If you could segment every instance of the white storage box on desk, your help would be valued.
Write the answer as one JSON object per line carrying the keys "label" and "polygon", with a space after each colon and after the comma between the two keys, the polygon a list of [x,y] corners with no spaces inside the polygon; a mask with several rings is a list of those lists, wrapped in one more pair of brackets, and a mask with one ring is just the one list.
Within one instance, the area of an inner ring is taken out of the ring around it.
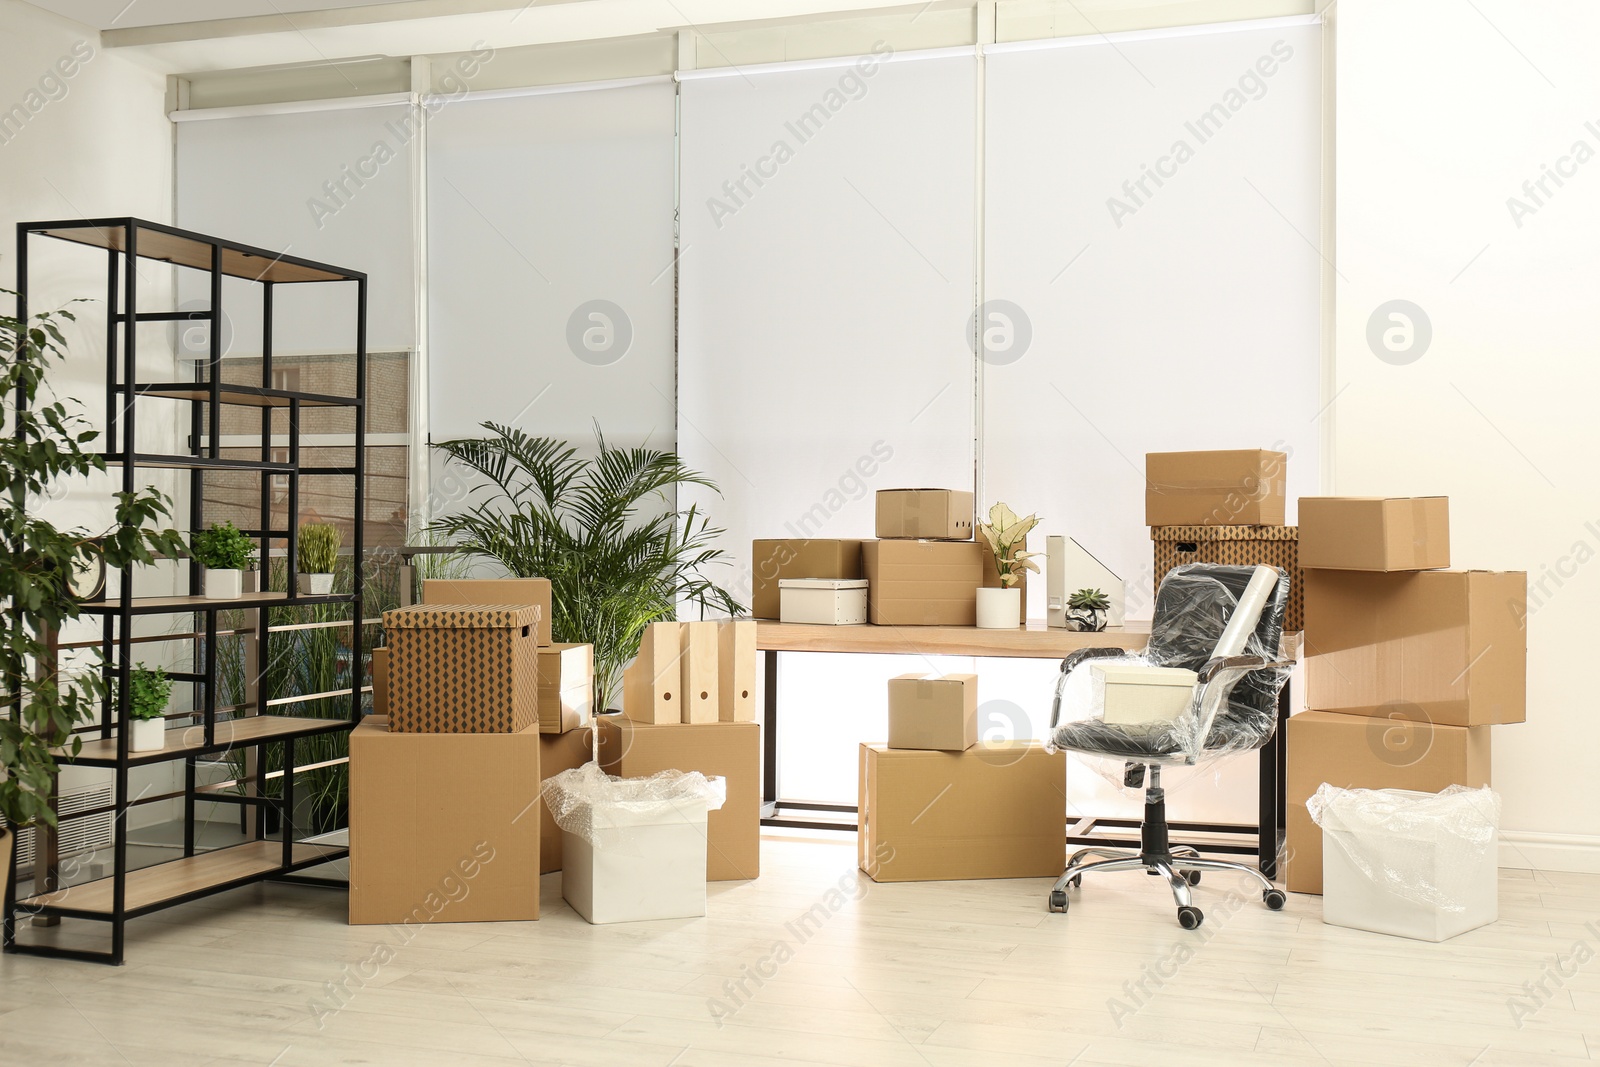
{"label": "white storage box on desk", "polygon": [[866,624],[867,619],[868,582],[864,579],[780,579],[780,622],[834,625]]}

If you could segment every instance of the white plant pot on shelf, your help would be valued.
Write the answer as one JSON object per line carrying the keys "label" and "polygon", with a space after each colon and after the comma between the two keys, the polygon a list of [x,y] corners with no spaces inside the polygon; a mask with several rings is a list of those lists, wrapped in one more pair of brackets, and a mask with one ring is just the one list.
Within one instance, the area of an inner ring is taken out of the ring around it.
{"label": "white plant pot on shelf", "polygon": [[976,622],[977,628],[996,629],[1012,629],[1021,626],[1021,588],[977,588]]}
{"label": "white plant pot on shelf", "polygon": [[203,568],[203,580],[204,598],[210,600],[227,600],[238,599],[242,596],[243,586],[243,571],[238,569],[221,569]]}
{"label": "white plant pot on shelf", "polygon": [[143,720],[134,720],[131,725],[130,751],[137,752],[159,751],[165,747],[165,718]]}
{"label": "white plant pot on shelf", "polygon": [[297,576],[300,595],[315,596],[324,596],[332,593],[334,575],[330,573],[301,573]]}

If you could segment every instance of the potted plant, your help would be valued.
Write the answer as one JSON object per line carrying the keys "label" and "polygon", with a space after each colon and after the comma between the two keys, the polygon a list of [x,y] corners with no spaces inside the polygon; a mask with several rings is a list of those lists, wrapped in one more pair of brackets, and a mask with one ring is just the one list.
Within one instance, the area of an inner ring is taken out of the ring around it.
{"label": "potted plant", "polygon": [[191,554],[203,567],[204,598],[210,600],[240,599],[243,589],[243,572],[255,563],[255,547],[253,542],[228,521],[212,524],[209,529],[191,534]]}
{"label": "potted plant", "polygon": [[1068,599],[1066,618],[1067,629],[1080,632],[1099,632],[1106,628],[1110,603],[1109,597],[1101,590],[1085,588],[1074,592]]}
{"label": "potted plant", "polygon": [[1032,559],[1039,554],[1025,551],[1027,534],[1041,521],[1035,514],[1021,519],[1003,502],[998,502],[990,510],[987,521],[979,523],[978,530],[990,553],[1001,583],[1000,588],[978,588],[977,593],[977,626],[981,628],[1014,628],[1022,624],[1022,583],[1028,570],[1039,572],[1039,567]]}
{"label": "potted plant", "polygon": [[299,592],[303,595],[328,595],[332,592],[334,575],[341,540],[339,532],[334,526],[320,523],[307,523],[300,526],[298,533]]}
{"label": "potted plant", "polygon": [[131,725],[130,750],[134,752],[159,751],[165,746],[165,718],[173,683],[162,668],[146,668],[141,662],[130,674],[130,697],[128,715]]}
{"label": "potted plant", "polygon": [[81,653],[74,669],[61,671],[51,637],[81,613],[81,601],[72,591],[74,573],[88,566],[119,569],[181,554],[183,540],[175,531],[150,529],[148,524],[169,515],[170,501],[153,487],[116,495],[112,529],[97,538],[85,529],[60,529],[42,515],[63,480],[106,470],[104,457],[88,450],[99,434],[76,412],[76,401],[51,396],[44,382],[50,366],[67,356],[61,325],[74,317],[64,309],[23,320],[0,312],[0,483],[0,601],[9,606],[5,640],[0,648],[0,896],[7,894],[16,829],[37,824],[57,825],[52,802],[57,773],[56,754],[76,755],[81,744],[73,729],[93,720],[106,694],[97,652]]}
{"label": "potted plant", "polygon": [[464,464],[484,477],[462,508],[432,527],[467,553],[495,559],[515,576],[544,577],[552,582],[553,640],[594,644],[597,707],[612,708],[620,696],[622,670],[638,650],[647,625],[676,618],[681,606],[734,615],[744,610],[732,594],[706,576],[710,567],[727,562],[715,542],[720,534],[694,506],[678,511],[670,494],[686,484],[717,488],[708,478],[686,467],[674,453],[640,448],[612,448],[597,431],[597,453],[584,459],[566,441],[534,437],[512,427],[485,422],[489,437],[435,444],[451,460]]}

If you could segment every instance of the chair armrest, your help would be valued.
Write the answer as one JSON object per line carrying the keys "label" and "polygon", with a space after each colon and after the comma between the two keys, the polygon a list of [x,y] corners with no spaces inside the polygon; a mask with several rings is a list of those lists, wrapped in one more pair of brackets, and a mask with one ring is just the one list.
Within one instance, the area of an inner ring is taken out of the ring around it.
{"label": "chair armrest", "polygon": [[1241,670],[1246,673],[1260,669],[1294,667],[1293,661],[1277,660],[1269,660],[1259,656],[1238,655],[1211,659],[1197,672],[1199,683],[1208,683],[1221,671]]}
{"label": "chair armrest", "polygon": [[1193,760],[1199,758],[1221,706],[1234,686],[1247,675],[1262,670],[1272,670],[1294,667],[1294,661],[1269,660],[1264,657],[1242,655],[1212,659],[1198,673],[1198,680],[1194,698],[1199,727],[1193,739],[1194,749],[1189,754]]}
{"label": "chair armrest", "polygon": [[1067,655],[1062,661],[1053,699],[1049,729],[1054,730],[1058,724],[1062,694],[1066,680],[1073,670],[1089,660],[1125,656],[1129,654],[1126,649],[1114,647],[1090,647],[1075,650]]}

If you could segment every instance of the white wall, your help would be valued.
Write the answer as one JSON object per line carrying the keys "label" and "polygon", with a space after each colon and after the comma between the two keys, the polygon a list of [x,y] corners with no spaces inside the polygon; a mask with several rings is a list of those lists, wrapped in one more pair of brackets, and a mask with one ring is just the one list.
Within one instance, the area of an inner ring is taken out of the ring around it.
{"label": "white wall", "polygon": [[[1600,799],[1592,778],[1600,736],[1594,689],[1580,668],[1592,659],[1600,583],[1600,479],[1594,406],[1600,387],[1593,313],[1600,274],[1594,239],[1600,228],[1600,74],[1591,45],[1600,35],[1600,10],[1579,0],[1480,0],[1472,7],[1445,0],[1344,0],[1337,8],[1337,331],[1333,490],[1342,493],[1449,493],[1454,565],[1467,568],[1526,569],[1530,574],[1528,722],[1494,729],[1494,784],[1506,802],[1502,823],[1512,839],[1503,862],[1600,869]],[[1411,301],[1431,325],[1431,342],[1397,354],[1368,346],[1368,319],[1393,299]],[[1580,840],[1545,839],[1541,835],[1586,835]]]}

